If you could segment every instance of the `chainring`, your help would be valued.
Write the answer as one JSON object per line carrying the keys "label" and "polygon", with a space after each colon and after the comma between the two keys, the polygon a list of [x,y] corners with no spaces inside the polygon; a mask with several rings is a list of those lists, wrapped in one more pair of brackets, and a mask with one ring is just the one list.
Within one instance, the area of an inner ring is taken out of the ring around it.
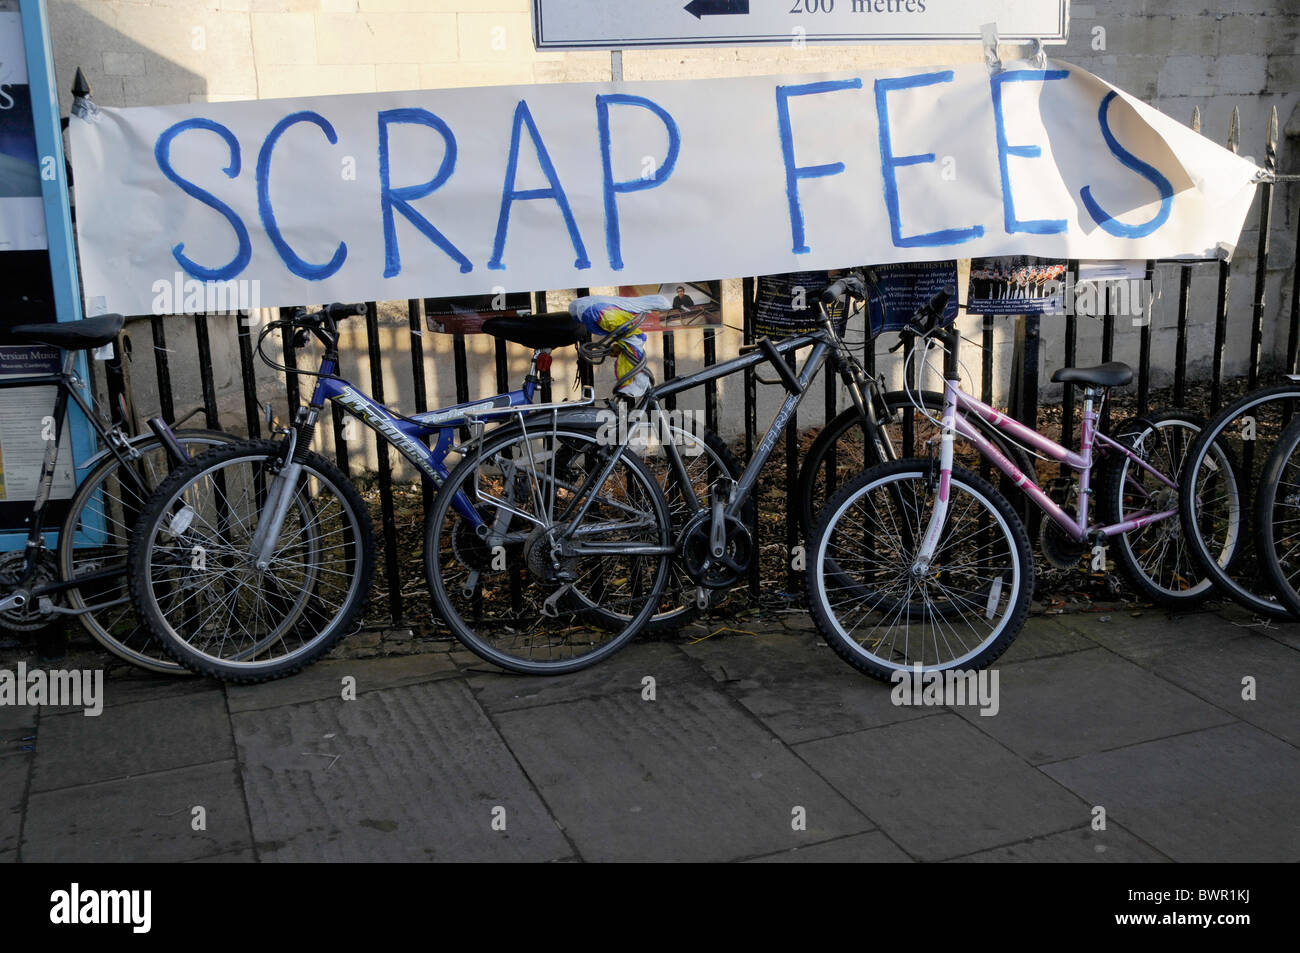
{"label": "chainring", "polygon": [[752,539],[748,529],[741,520],[734,517],[724,517],[724,551],[722,557],[714,557],[710,544],[712,513],[703,509],[688,523],[681,536],[681,566],[693,581],[706,589],[725,589],[735,585],[744,577],[753,556]]}
{"label": "chainring", "polygon": [[[33,599],[24,607],[11,609],[0,612],[0,627],[16,632],[34,632],[49,626],[59,617],[54,611],[41,611],[41,600]],[[47,549],[38,550],[36,569],[26,588],[31,589],[60,579],[56,555]],[[25,552],[20,550],[0,555],[0,575],[16,576],[22,574]],[[50,598],[50,604],[62,600],[62,594]]]}
{"label": "chainring", "polygon": [[1054,520],[1044,517],[1041,521],[1039,537],[1039,549],[1048,562],[1057,569],[1066,570],[1077,568],[1080,561],[1090,551],[1086,545],[1069,537]]}
{"label": "chainring", "polygon": [[[1074,540],[1052,519],[1044,515],[1040,522],[1039,535],[1039,550],[1053,567],[1062,570],[1074,570],[1090,548],[1084,543]],[[1049,497],[1072,519],[1076,518],[1076,509],[1067,501],[1072,488],[1070,481],[1058,478],[1049,482],[1046,488]]]}

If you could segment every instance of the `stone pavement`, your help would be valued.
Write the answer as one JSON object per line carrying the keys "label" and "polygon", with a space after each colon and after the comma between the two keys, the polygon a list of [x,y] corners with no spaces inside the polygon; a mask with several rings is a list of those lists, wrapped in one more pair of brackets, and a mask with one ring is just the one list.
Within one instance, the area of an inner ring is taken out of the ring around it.
{"label": "stone pavement", "polygon": [[[535,680],[496,672],[457,647],[401,657],[327,660],[288,680],[248,687],[110,671],[104,713],[0,707],[0,861],[575,860],[598,861],[1225,861],[1300,860],[1300,626],[1263,626],[1232,610],[1179,616],[1116,609],[1113,613],[1036,616],[999,664],[1000,710],[988,718],[973,707],[895,707],[889,687],[855,673],[824,646],[801,611],[717,631],[695,626],[673,642],[636,642],[604,665],[567,677]],[[1245,677],[1256,680],[1256,700],[1242,700]],[[341,699],[347,676],[356,679],[356,700]],[[1105,810],[1105,831],[1091,828],[1097,806]],[[207,829],[194,831],[195,807],[203,807]],[[643,699],[645,677],[654,678],[654,701]]]}

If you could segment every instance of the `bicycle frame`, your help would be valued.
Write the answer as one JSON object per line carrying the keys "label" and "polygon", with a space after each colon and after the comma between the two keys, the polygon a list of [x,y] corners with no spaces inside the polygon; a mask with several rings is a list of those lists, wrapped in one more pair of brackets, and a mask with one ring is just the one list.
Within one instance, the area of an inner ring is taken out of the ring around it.
{"label": "bicycle frame", "polygon": [[[1090,525],[1088,517],[1091,476],[1094,462],[1093,451],[1099,446],[1123,455],[1170,489],[1178,490],[1177,483],[1150,465],[1137,454],[1097,429],[1098,414],[1092,405],[1097,393],[1091,388],[1085,389],[1079,452],[1074,452],[964,392],[956,378],[946,378],[940,458],[939,506],[946,510],[952,466],[952,434],[958,434],[970,441],[984,457],[1019,488],[1075,541],[1083,543],[1096,536],[1110,538],[1177,515],[1177,509],[1141,513],[1130,519],[1111,525]],[[996,429],[1066,465],[1078,474],[1079,502],[1078,519],[1072,517],[1053,501],[1031,476],[1023,472],[960,414],[959,410],[976,414]],[[936,543],[941,517],[932,528]]]}
{"label": "bicycle frame", "polygon": [[53,594],[87,584],[114,578],[118,573],[112,569],[86,574],[74,580],[61,580],[44,584],[29,591],[24,590],[37,568],[35,557],[44,547],[45,515],[49,502],[57,464],[58,450],[67,420],[69,397],[77,405],[91,425],[105,449],[91,459],[97,461],[103,452],[110,452],[125,466],[129,464],[133,452],[117,427],[106,428],[79,389],[80,380],[75,371],[76,351],[65,350],[61,372],[0,379],[0,390],[24,387],[55,386],[56,392],[52,415],[54,426],[53,440],[47,440],[42,461],[42,467],[30,518],[22,576],[15,589],[0,597],[0,611],[24,605],[29,599]]}
{"label": "bicycle frame", "polygon": [[[737,517],[790,419],[804,399],[808,386],[824,364],[833,345],[822,331],[790,338],[774,343],[775,350],[782,356],[810,346],[814,348],[806,359],[796,378],[801,389],[798,393],[787,392],[770,425],[736,483],[731,499],[726,502],[724,512],[728,517]],[[681,392],[756,366],[766,361],[768,357],[761,351],[754,351],[686,376],[670,380],[651,389],[643,398],[642,406],[653,414],[659,412],[661,400]],[[674,441],[665,441],[664,446],[671,467],[693,512],[701,507]]]}
{"label": "bicycle frame", "polygon": [[[319,412],[326,400],[332,400],[349,411],[400,453],[437,487],[441,487],[450,473],[444,462],[454,446],[454,436],[457,429],[485,417],[504,416],[513,408],[531,405],[537,387],[535,357],[527,378],[520,389],[482,399],[414,415],[408,418],[398,416],[347,381],[335,376],[337,361],[327,356],[320,363],[320,373],[310,401],[310,409]],[[454,504],[459,514],[477,524],[480,520],[470,501],[457,499]],[[425,442],[432,439],[432,447]]]}
{"label": "bicycle frame", "polygon": [[[726,517],[737,519],[765,464],[789,420],[805,396],[809,384],[824,364],[829,352],[839,344],[832,327],[821,330],[771,343],[776,354],[783,356],[806,347],[813,348],[797,375],[790,374],[798,389],[788,390],[768,429],[736,483],[729,499],[721,511]],[[661,399],[756,366],[769,360],[768,353],[758,349],[684,377],[653,386],[643,397],[638,409],[658,413]],[[693,513],[702,509],[674,440],[663,444],[676,480]],[[617,552],[629,555],[654,555],[675,554],[677,547],[627,546],[620,544]],[[628,445],[622,443],[610,457],[601,471],[586,480],[588,485],[600,485],[608,476]],[[856,402],[874,426],[873,404],[860,394],[855,383],[850,388]],[[578,525],[593,501],[588,494],[572,518],[572,525]],[[573,554],[587,554],[587,550],[579,544],[571,544]],[[601,551],[592,547],[591,554]]]}

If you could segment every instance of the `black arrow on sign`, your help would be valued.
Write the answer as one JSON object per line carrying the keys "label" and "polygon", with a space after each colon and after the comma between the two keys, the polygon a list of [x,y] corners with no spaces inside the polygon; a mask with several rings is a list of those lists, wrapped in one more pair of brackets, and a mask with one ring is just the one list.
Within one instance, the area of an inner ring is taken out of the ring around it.
{"label": "black arrow on sign", "polygon": [[692,0],[684,6],[685,11],[693,15],[698,19],[705,15],[747,15],[749,11],[749,0]]}

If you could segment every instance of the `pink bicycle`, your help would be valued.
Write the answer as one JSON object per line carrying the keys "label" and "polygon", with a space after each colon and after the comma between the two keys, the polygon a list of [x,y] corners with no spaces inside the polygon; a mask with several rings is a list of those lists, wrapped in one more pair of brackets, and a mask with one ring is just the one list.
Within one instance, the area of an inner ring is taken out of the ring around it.
{"label": "pink bicycle", "polygon": [[[1054,564],[1067,566],[1086,558],[1104,570],[1111,559],[1142,596],[1171,607],[1189,606],[1213,594],[1212,584],[1201,576],[1181,536],[1178,477],[1185,453],[1204,424],[1177,411],[1137,418],[1107,434],[1097,426],[1110,388],[1130,383],[1133,370],[1119,362],[1057,370],[1052,381],[1082,385],[1082,424],[1076,453],[962,391],[956,355],[957,330],[938,327],[946,293],[914,316],[911,329],[919,341],[905,377],[917,393],[912,371],[926,368],[928,352],[937,345],[943,352],[944,401],[938,434],[930,444],[930,456],[880,463],[846,483],[824,506],[809,542],[807,584],[810,610],[823,637],[850,665],[885,681],[901,670],[982,669],[1000,656],[1015,638],[1028,615],[1035,575],[1028,533],[1006,497],[982,477],[953,463],[954,439],[965,439],[1044,513],[1041,549]],[[966,418],[978,418],[1039,457],[1065,465],[1075,477],[1044,489]],[[1217,467],[1225,480],[1236,480],[1236,467],[1225,450],[1216,448]],[[1235,531],[1216,558],[1225,565],[1233,559],[1242,534]],[[1225,505],[1224,513],[1202,514],[1208,519],[1240,519],[1240,508],[1205,500],[1201,506]],[[1090,503],[1099,489],[1103,521],[1093,522]]]}

